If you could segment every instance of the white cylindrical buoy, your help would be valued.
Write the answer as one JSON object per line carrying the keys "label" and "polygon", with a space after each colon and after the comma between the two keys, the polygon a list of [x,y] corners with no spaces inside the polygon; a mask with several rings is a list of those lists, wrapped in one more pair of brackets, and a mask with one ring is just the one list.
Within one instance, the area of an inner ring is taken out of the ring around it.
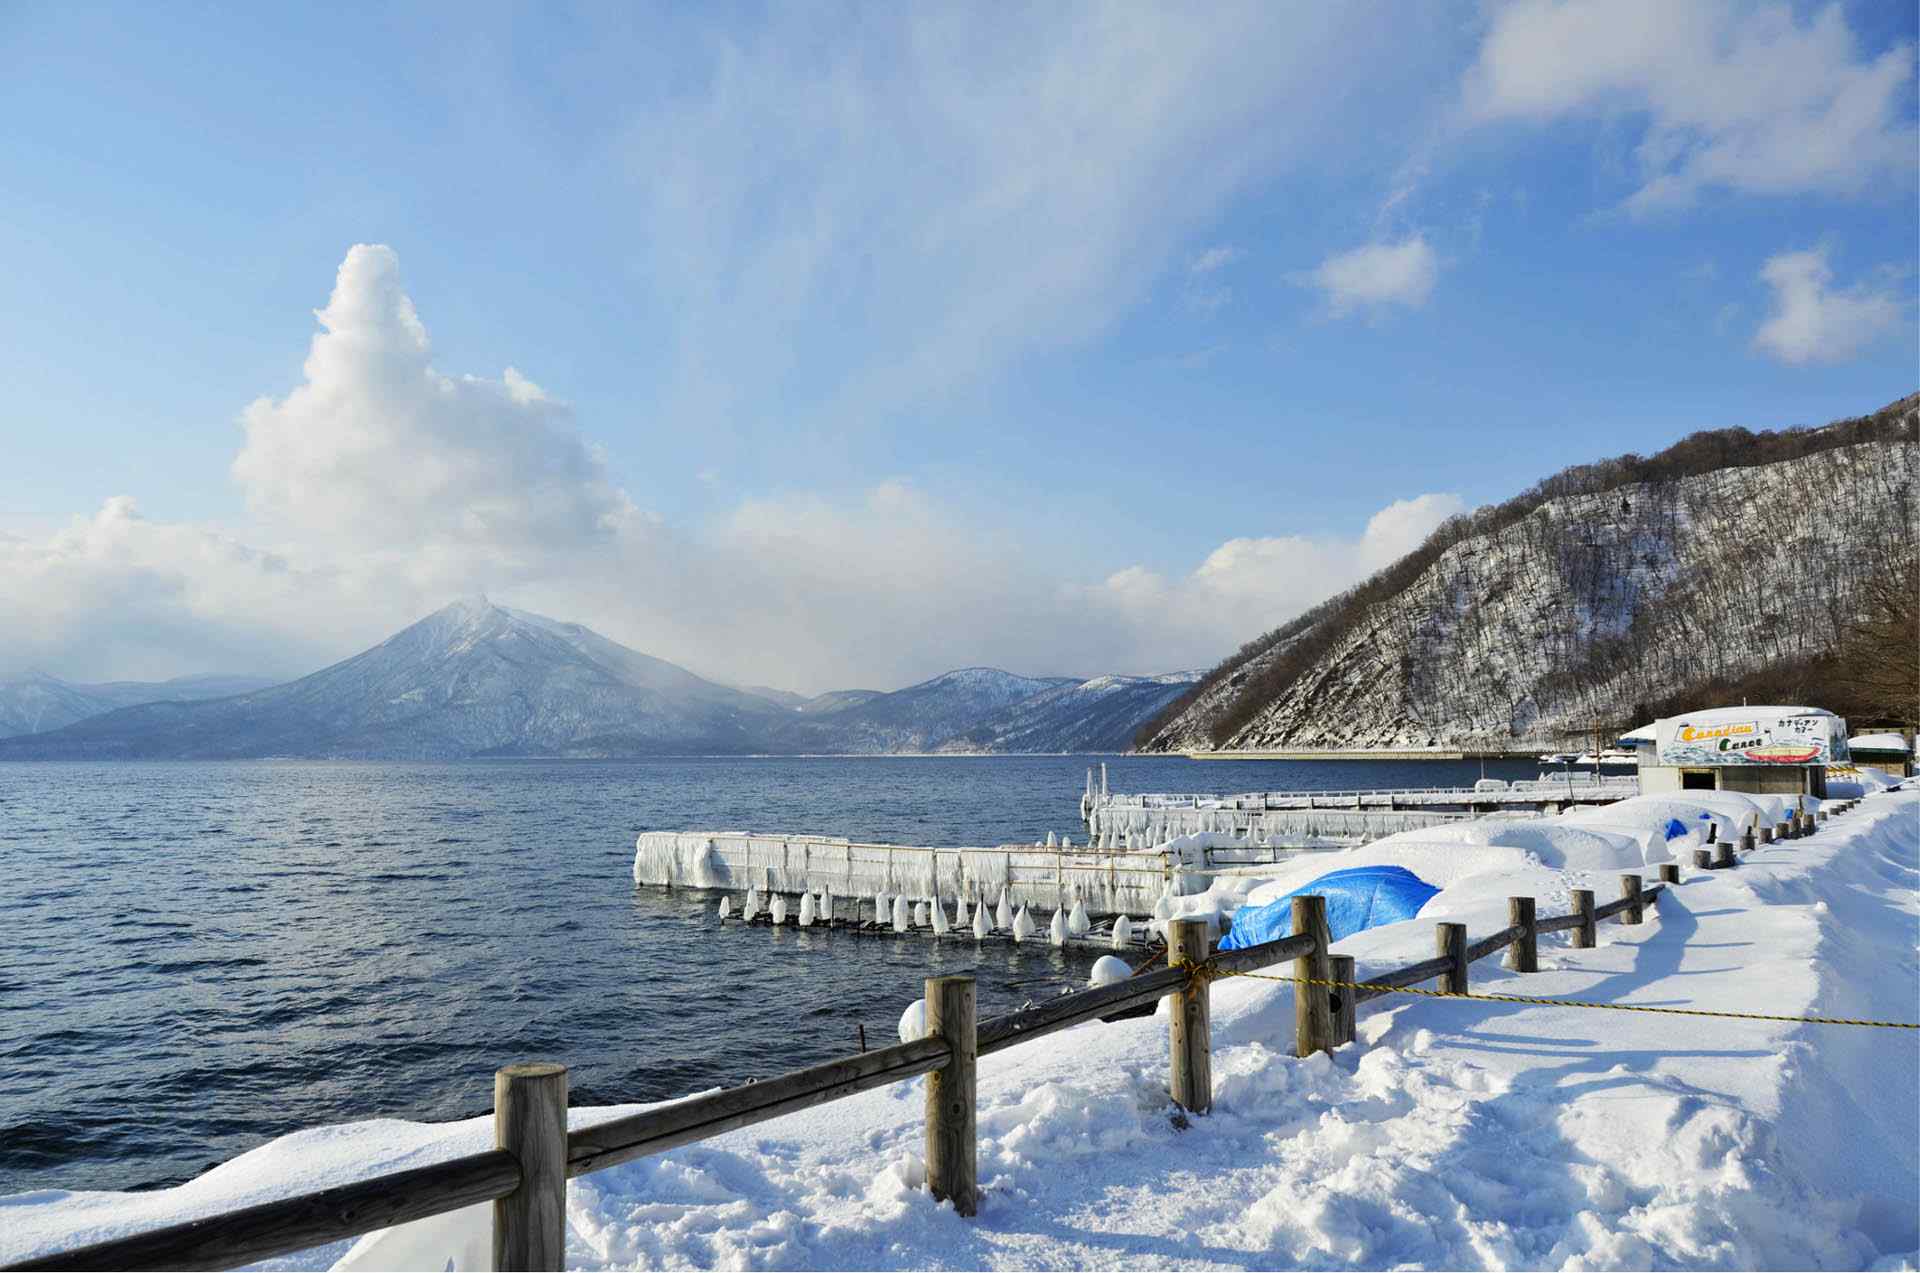
{"label": "white cylindrical buoy", "polygon": [[1075,937],[1083,937],[1090,931],[1091,922],[1083,903],[1077,896],[1067,920],[1068,932]]}
{"label": "white cylindrical buoy", "polygon": [[732,904],[730,896],[723,896],[719,903],[718,910],[718,918],[723,921],[730,917],[732,909]]}
{"label": "white cylindrical buoy", "polygon": [[1118,983],[1127,980],[1132,974],[1133,970],[1125,961],[1113,956],[1103,956],[1096,961],[1091,970],[1088,986],[1095,988]]}
{"label": "white cylindrical buoy", "polygon": [[1163,891],[1153,907],[1153,918],[1163,922],[1172,918],[1174,914],[1170,891]]}
{"label": "white cylindrical buoy", "polygon": [[1122,914],[1115,920],[1111,937],[1111,944],[1116,950],[1125,948],[1131,943],[1131,923],[1127,915]]}
{"label": "white cylindrical buoy", "polygon": [[830,927],[834,919],[834,898],[830,887],[823,889],[820,907],[820,916],[824,923]]}
{"label": "white cylindrical buoy", "polygon": [[1048,831],[1045,846],[1050,848],[1057,847],[1056,835],[1053,831]]}
{"label": "white cylindrical buoy", "polygon": [[774,925],[779,926],[785,923],[787,912],[787,904],[784,895],[775,894],[770,909],[771,918]]}
{"label": "white cylindrical buoy", "polygon": [[904,896],[897,896],[893,900],[892,922],[896,932],[904,933],[911,927],[911,917],[908,904]]}
{"label": "white cylindrical buoy", "polygon": [[1013,919],[1011,929],[1014,940],[1020,942],[1032,936],[1035,930],[1034,925],[1029,915],[1028,908],[1023,905]]}
{"label": "white cylindrical buoy", "polygon": [[760,906],[760,898],[756,888],[750,886],[747,892],[743,909],[743,918],[750,921],[757,917]]}
{"label": "white cylindrical buoy", "polygon": [[875,915],[875,922],[883,925],[891,922],[892,910],[890,900],[887,894],[882,892],[877,894],[874,899]]}
{"label": "white cylindrical buoy", "polygon": [[977,940],[984,940],[990,932],[990,926],[987,919],[988,909],[983,905],[976,909],[973,918],[973,933]]}
{"label": "white cylindrical buoy", "polygon": [[937,935],[943,935],[948,931],[949,927],[946,911],[943,903],[936,896],[931,907],[931,921],[933,932]]}
{"label": "white cylindrical buoy", "polygon": [[899,1022],[898,1031],[900,1042],[909,1043],[925,1038],[927,1032],[925,999],[917,999],[904,1010]]}
{"label": "white cylindrical buoy", "polygon": [[969,907],[967,897],[963,894],[956,899],[955,920],[955,927],[966,928],[970,922]]}
{"label": "white cylindrical buoy", "polygon": [[930,911],[927,903],[923,901],[915,904],[913,914],[913,922],[915,927],[927,927],[930,922]]}
{"label": "white cylindrical buoy", "polygon": [[1068,936],[1068,927],[1065,915],[1061,910],[1056,909],[1052,917],[1049,928],[1049,937],[1052,945],[1060,947],[1064,946]]}
{"label": "white cylindrical buoy", "polygon": [[1062,837],[1062,848],[1072,848],[1072,840],[1070,835]]}
{"label": "white cylindrical buoy", "polygon": [[998,906],[995,918],[996,926],[1002,929],[1011,929],[1013,925],[1014,915],[1010,905],[1007,890],[1003,887],[1000,893]]}
{"label": "white cylindrical buoy", "polygon": [[802,895],[798,917],[799,927],[811,927],[816,920],[816,906],[814,896],[810,891]]}

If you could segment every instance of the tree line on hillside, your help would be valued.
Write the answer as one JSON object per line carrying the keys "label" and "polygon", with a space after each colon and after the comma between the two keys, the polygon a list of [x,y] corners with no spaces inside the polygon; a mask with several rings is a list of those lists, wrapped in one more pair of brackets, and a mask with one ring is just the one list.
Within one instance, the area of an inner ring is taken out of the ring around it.
{"label": "tree line on hillside", "polygon": [[[1825,536],[1802,527],[1797,534],[1795,567],[1826,581],[1795,614],[1778,613],[1779,589],[1762,565],[1781,545],[1729,526],[1687,580],[1698,606],[1686,610],[1641,605],[1645,591],[1675,565],[1658,555],[1690,529],[1701,532],[1701,510],[1686,505],[1679,482],[1719,471],[1779,464],[1862,444],[1920,441],[1920,394],[1866,416],[1821,427],[1762,432],[1726,428],[1695,433],[1650,458],[1632,454],[1563,470],[1505,502],[1450,518],[1418,548],[1361,583],[1244,645],[1139,731],[1134,744],[1142,747],[1209,694],[1222,701],[1204,727],[1214,746],[1224,745],[1354,631],[1362,630],[1459,543],[1517,527],[1528,550],[1553,563],[1567,589],[1588,608],[1581,624],[1559,623],[1495,638],[1540,644],[1554,671],[1541,687],[1487,687],[1490,692],[1530,691],[1558,701],[1589,704],[1595,718],[1618,715],[1620,677],[1652,647],[1670,651],[1661,682],[1692,702],[1720,693],[1758,659],[1783,670],[1855,665],[1852,658],[1832,662],[1842,643],[1867,666],[1880,667],[1871,651],[1886,649],[1911,660],[1915,644],[1885,640],[1911,618],[1912,523],[1904,513],[1913,475],[1865,462],[1846,465],[1847,481],[1865,484],[1839,515],[1871,508],[1875,515]],[[1916,710],[1896,669],[1884,669],[1872,689],[1863,684],[1846,693],[1881,716],[1904,718]],[[1870,597],[1909,601],[1909,610],[1884,612],[1870,637],[1848,607]],[[1378,634],[1416,652],[1421,642],[1421,607],[1401,606],[1394,631]],[[1785,497],[1811,506],[1834,493],[1813,489],[1814,475],[1787,470]],[[1576,525],[1563,525],[1542,510],[1552,501],[1582,500],[1589,513]],[[1426,667],[1409,657],[1398,671],[1408,678],[1471,675],[1471,669]],[[1730,649],[1724,635],[1734,631],[1759,644]]]}

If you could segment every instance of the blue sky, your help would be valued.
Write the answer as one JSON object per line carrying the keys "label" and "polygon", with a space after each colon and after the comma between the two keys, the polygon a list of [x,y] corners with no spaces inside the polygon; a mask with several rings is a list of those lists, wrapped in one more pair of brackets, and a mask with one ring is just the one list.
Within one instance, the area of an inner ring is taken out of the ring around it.
{"label": "blue sky", "polygon": [[[710,675],[806,688],[900,684],[960,663],[993,662],[1032,672],[1157,671],[1205,663],[1409,547],[1447,512],[1506,497],[1570,462],[1661,447],[1697,427],[1811,424],[1869,410],[1916,389],[1915,16],[1911,5],[1524,3],[1509,5],[951,7],[7,6],[0,19],[0,267],[15,300],[0,313],[0,674],[31,665],[74,677],[312,669],[471,589],[575,619]],[[340,349],[391,348],[302,370],[330,302]],[[394,317],[410,301],[431,346]]]}

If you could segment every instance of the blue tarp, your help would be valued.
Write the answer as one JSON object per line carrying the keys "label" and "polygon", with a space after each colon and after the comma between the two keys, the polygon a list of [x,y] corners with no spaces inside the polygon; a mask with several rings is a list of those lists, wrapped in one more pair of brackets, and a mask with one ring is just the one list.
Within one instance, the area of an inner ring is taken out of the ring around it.
{"label": "blue tarp", "polygon": [[1403,867],[1384,865],[1347,868],[1331,872],[1295,889],[1276,900],[1236,912],[1231,929],[1220,943],[1221,949],[1240,949],[1291,936],[1291,900],[1295,895],[1318,894],[1326,898],[1327,917],[1332,939],[1336,941],[1369,928],[1411,918],[1439,891]]}

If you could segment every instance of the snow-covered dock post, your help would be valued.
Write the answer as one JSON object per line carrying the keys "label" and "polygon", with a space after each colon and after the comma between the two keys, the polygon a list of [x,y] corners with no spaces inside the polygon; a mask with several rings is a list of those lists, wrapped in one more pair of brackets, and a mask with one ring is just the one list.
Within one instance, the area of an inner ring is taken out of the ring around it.
{"label": "snow-covered dock post", "polygon": [[1621,897],[1626,903],[1623,914],[1623,920],[1626,924],[1639,925],[1644,921],[1643,880],[1639,874],[1624,874],[1620,876]]}
{"label": "snow-covered dock post", "polygon": [[951,1051],[947,1064],[928,1073],[925,1102],[925,1157],[928,1187],[937,1200],[950,1200],[959,1216],[974,1216],[977,1205],[976,1070],[977,1063],[976,998],[975,978],[966,976],[931,977],[924,982],[928,1037],[945,1040]]}
{"label": "snow-covered dock post", "polygon": [[1311,951],[1295,960],[1296,1056],[1304,1058],[1320,1051],[1331,1051],[1336,1044],[1333,1021],[1332,988],[1321,984],[1333,979],[1330,958],[1331,938],[1323,895],[1303,895],[1292,898],[1292,933],[1313,937],[1314,944]]}
{"label": "snow-covered dock post", "polygon": [[1706,849],[1701,848],[1693,850],[1693,859],[1696,869],[1703,870],[1713,869],[1715,865],[1712,854]]}
{"label": "snow-covered dock post", "polygon": [[509,1272],[564,1269],[566,1180],[568,1167],[567,1068],[555,1063],[534,1062],[509,1065],[496,1072],[495,1103],[495,1146],[513,1155],[520,1165],[521,1183],[515,1191],[493,1202],[493,1269]]}
{"label": "snow-covered dock post", "polygon": [[1774,836],[1773,830],[1769,825],[1762,824],[1757,827],[1756,835],[1758,843],[1763,845],[1771,843]]}
{"label": "snow-covered dock post", "polygon": [[1355,1041],[1356,1036],[1356,990],[1353,983],[1357,980],[1355,960],[1353,956],[1335,955],[1329,959],[1332,980],[1342,983],[1333,989],[1333,1042],[1335,1047]]}
{"label": "snow-covered dock post", "polygon": [[[1670,862],[1659,865],[1659,877],[1663,885],[1676,885],[1680,883],[1680,869],[1678,863]],[[1661,896],[1666,896],[1664,889]]]}
{"label": "snow-covered dock post", "polygon": [[1795,838],[1791,824],[1787,821],[1782,820],[1777,823],[1774,829],[1774,839],[1782,841]]}
{"label": "snow-covered dock post", "polygon": [[1717,869],[1731,868],[1737,865],[1734,846],[1731,841],[1719,841],[1713,851],[1713,866]]}
{"label": "snow-covered dock post", "polygon": [[1443,922],[1436,925],[1436,956],[1450,961],[1450,967],[1439,977],[1439,990],[1445,994],[1467,994],[1468,988],[1467,927],[1461,923]]}
{"label": "snow-covered dock post", "polygon": [[1576,889],[1569,891],[1579,923],[1572,929],[1571,947],[1581,949],[1594,948],[1597,939],[1594,897],[1592,890]]}
{"label": "snow-covered dock post", "polygon": [[1510,970],[1523,973],[1538,972],[1536,903],[1533,897],[1509,897],[1509,914],[1510,926],[1521,930],[1510,949],[1507,964]]}
{"label": "snow-covered dock post", "polygon": [[[1176,1104],[1192,1114],[1206,1114],[1211,1107],[1210,1024],[1210,999],[1207,978],[1193,975],[1186,985],[1173,994],[1169,1022],[1171,1096]],[[1168,922],[1168,963],[1170,967],[1196,969],[1205,963],[1210,953],[1211,919],[1175,919]]]}

